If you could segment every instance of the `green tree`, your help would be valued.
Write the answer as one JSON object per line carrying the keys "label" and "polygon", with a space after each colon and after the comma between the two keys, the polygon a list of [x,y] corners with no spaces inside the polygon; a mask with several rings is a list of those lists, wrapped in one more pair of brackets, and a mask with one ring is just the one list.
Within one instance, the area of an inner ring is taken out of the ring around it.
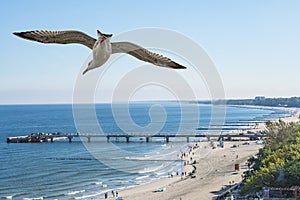
{"label": "green tree", "polygon": [[267,122],[266,124],[267,130],[266,134],[268,139],[266,141],[264,148],[260,150],[256,157],[251,157],[248,161],[251,167],[251,170],[246,177],[246,180],[242,188],[241,193],[244,194],[254,193],[260,190],[265,186],[274,187],[289,187],[293,185],[300,185],[300,126],[295,123],[286,123],[280,119],[278,122]]}
{"label": "green tree", "polygon": [[285,174],[286,178],[288,181],[289,186],[300,185],[300,159],[296,160],[294,160],[285,170]]}

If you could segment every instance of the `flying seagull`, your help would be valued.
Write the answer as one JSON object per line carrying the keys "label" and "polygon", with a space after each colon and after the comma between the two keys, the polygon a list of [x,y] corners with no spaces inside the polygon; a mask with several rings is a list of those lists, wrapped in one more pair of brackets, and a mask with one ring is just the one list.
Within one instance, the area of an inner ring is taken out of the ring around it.
{"label": "flying seagull", "polygon": [[97,68],[104,64],[109,58],[111,54],[118,53],[126,53],[139,59],[143,61],[151,63],[158,66],[171,68],[178,69],[186,69],[186,67],[179,64],[171,60],[171,59],[150,51],[136,44],[129,42],[109,42],[113,34],[105,34],[97,30],[98,40],[82,32],[74,30],[59,31],[37,30],[32,31],[20,32],[14,32],[13,34],[22,38],[43,43],[52,43],[65,44],[78,43],[83,45],[93,50],[93,60],[88,63],[88,67],[83,71],[83,75],[90,70]]}

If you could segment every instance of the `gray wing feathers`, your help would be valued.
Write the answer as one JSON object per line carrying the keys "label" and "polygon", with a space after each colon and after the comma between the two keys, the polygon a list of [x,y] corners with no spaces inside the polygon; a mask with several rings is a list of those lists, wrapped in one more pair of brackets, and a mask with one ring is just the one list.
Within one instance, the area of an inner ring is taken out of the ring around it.
{"label": "gray wing feathers", "polygon": [[187,68],[173,61],[169,58],[163,56],[159,54],[151,52],[144,48],[132,43],[128,42],[114,42],[116,43],[112,43],[112,53],[126,53],[131,55],[139,59],[159,66],[172,68],[179,69],[185,69]]}
{"label": "gray wing feathers", "polygon": [[36,31],[18,32],[14,32],[13,34],[25,39],[26,39],[43,43],[54,43],[63,44],[78,43],[86,46],[91,49],[93,49],[94,44],[96,41],[96,39],[91,37],[83,32],[71,30],[63,31],[49,31],[43,30],[39,31],[37,30]]}

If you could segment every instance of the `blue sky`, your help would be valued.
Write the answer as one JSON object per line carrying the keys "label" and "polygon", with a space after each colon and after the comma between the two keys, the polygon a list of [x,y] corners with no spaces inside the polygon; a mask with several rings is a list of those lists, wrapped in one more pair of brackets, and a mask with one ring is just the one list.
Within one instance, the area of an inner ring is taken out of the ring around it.
{"label": "blue sky", "polygon": [[105,1],[55,0],[47,1],[29,0],[25,2],[14,0],[0,1],[1,28],[0,33],[0,42],[1,46],[0,63],[1,70],[0,79],[0,104],[29,103],[68,103],[72,101],[73,88],[81,66],[90,54],[90,50],[80,45],[45,45],[20,39],[14,36],[11,32],[41,29],[56,30],[74,29],[83,31],[92,36],[96,36],[96,30],[100,28],[103,32],[117,34],[129,30],[147,27],[155,27],[177,31],[198,43],[207,53],[214,62],[223,82],[226,98],[251,98],[257,95],[264,95],[268,97],[287,97],[300,95],[300,61],[299,57],[300,47],[300,2],[296,0],[278,1],[183,1],[158,0],[146,1]]}

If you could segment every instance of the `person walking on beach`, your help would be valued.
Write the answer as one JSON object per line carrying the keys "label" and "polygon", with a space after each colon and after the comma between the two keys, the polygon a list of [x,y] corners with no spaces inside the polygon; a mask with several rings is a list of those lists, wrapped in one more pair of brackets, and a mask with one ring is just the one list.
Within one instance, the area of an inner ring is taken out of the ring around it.
{"label": "person walking on beach", "polygon": [[116,197],[118,197],[118,191],[116,191]]}
{"label": "person walking on beach", "polygon": [[113,190],[111,192],[113,197],[115,197],[115,194]]}

